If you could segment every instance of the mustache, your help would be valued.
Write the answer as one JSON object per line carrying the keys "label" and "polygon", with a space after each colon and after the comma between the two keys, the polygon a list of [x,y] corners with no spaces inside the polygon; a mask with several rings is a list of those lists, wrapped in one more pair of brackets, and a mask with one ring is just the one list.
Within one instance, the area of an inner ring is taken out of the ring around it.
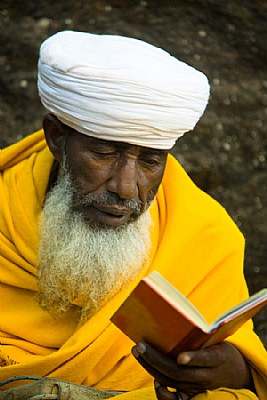
{"label": "mustache", "polygon": [[79,209],[84,207],[93,206],[118,206],[124,208],[133,213],[137,214],[141,213],[141,212],[144,207],[143,202],[139,200],[131,199],[128,200],[122,199],[115,193],[103,193],[99,194],[95,193],[90,193],[81,195],[80,193],[74,192],[72,198],[72,205],[74,209]]}

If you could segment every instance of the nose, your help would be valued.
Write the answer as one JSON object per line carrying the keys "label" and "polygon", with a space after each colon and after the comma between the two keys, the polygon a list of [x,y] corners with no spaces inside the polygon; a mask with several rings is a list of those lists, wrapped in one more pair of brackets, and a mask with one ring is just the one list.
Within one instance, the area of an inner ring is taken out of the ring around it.
{"label": "nose", "polygon": [[130,155],[131,156],[124,157],[119,160],[116,166],[112,171],[112,175],[107,184],[107,190],[114,193],[118,194],[121,199],[125,200],[138,199],[138,160],[134,156]]}

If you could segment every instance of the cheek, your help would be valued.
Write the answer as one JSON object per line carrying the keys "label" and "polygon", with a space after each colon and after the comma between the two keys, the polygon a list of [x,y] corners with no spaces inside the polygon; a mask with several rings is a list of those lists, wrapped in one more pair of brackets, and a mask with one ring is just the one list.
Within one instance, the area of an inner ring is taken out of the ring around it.
{"label": "cheek", "polygon": [[89,164],[85,162],[82,159],[78,161],[80,162],[76,162],[69,166],[69,170],[73,186],[76,191],[82,194],[85,194],[99,191],[103,191],[107,182],[109,178],[109,171],[104,168],[99,168],[98,166]]}
{"label": "cheek", "polygon": [[154,198],[156,194],[162,180],[163,173],[158,174],[154,175],[148,179],[145,179],[141,185],[139,187],[140,194],[142,198],[146,200],[146,202],[150,203]]}
{"label": "cheek", "polygon": [[159,184],[155,185],[154,184],[153,188],[150,189],[147,193],[146,199],[148,204],[150,204],[152,202],[156,195],[159,185]]}
{"label": "cheek", "polygon": [[73,181],[73,186],[77,188],[79,187],[80,189],[81,194],[84,194],[96,192],[101,192],[104,190],[106,182],[106,178],[104,174],[97,173],[88,171],[86,171],[86,173],[79,174]]}

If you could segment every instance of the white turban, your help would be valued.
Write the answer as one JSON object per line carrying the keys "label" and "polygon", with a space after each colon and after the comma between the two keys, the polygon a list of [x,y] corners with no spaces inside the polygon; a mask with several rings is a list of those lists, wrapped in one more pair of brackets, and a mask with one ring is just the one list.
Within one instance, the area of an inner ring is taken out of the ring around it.
{"label": "white turban", "polygon": [[38,81],[38,88],[42,103],[47,110],[57,116],[60,121],[83,134],[106,140],[120,141],[160,149],[171,149],[177,138],[193,128],[203,113],[207,104],[209,95],[209,85],[206,76],[192,67],[178,60],[165,51],[140,40],[113,35],[99,35],[80,32],[64,31],[56,34],[44,41],[40,50]]}

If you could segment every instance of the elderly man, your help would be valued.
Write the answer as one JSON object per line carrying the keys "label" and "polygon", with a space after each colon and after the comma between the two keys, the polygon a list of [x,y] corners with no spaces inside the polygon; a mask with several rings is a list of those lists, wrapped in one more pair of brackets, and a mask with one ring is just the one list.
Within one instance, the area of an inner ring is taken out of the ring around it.
{"label": "elderly man", "polygon": [[208,100],[209,88],[206,76],[174,58],[164,51],[141,41],[123,37],[66,31],[58,33],[44,42],[40,52],[38,86],[42,102],[48,112],[44,117],[43,129],[2,151],[1,160],[0,236],[1,322],[0,375],[1,381],[17,376],[33,375],[56,378],[98,389],[122,391],[121,399],[199,399],[267,399],[267,357],[261,342],[254,333],[251,320],[224,342],[209,349],[180,353],[176,361],[158,352],[147,343],[135,345],[110,322],[110,318],[141,279],[152,270],[157,270],[168,279],[194,303],[210,322],[230,307],[246,298],[248,294],[242,271],[243,255],[243,237],[223,208],[195,186],[169,151],[179,136],[194,127],[204,111]]}

